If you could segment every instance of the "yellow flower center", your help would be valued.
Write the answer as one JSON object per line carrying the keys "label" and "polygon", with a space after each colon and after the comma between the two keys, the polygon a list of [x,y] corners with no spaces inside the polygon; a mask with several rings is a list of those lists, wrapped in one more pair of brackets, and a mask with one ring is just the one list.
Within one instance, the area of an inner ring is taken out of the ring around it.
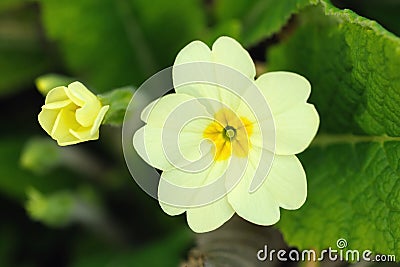
{"label": "yellow flower center", "polygon": [[238,157],[246,157],[251,146],[249,138],[252,134],[253,130],[253,123],[245,117],[238,117],[234,112],[229,109],[223,108],[214,114],[214,121],[207,126],[203,133],[203,137],[213,142],[214,144],[214,160],[219,161],[227,159],[233,154]]}

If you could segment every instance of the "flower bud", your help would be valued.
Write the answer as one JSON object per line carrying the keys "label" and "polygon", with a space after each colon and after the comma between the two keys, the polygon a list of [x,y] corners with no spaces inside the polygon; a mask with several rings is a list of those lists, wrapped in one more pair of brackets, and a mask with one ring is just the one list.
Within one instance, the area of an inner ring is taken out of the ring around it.
{"label": "flower bud", "polygon": [[45,103],[42,107],[42,111],[39,113],[38,118],[40,124],[45,131],[62,146],[70,145],[91,140],[95,140],[99,138],[99,128],[104,117],[110,106],[103,106],[95,94],[89,91],[84,85],[79,82],[72,82],[68,87],[62,86],[50,90],[46,97]]}

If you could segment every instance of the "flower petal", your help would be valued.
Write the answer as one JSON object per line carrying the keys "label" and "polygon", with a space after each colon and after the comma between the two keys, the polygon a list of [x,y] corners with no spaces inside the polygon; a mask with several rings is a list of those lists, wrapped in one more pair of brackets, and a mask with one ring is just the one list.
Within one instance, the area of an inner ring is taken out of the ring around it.
{"label": "flower petal", "polygon": [[196,208],[191,208],[187,210],[187,221],[189,226],[194,232],[201,233],[208,232],[214,230],[218,228],[231,218],[235,212],[234,211],[228,201],[226,196],[208,205]]}
{"label": "flower petal", "polygon": [[[169,138],[165,140],[168,145],[164,148],[169,149],[168,154],[169,158],[174,162],[179,163],[180,154],[189,161],[194,161],[198,160],[206,154],[211,152],[213,144],[204,139],[204,131],[207,127],[212,122],[210,119],[202,118],[198,118],[193,120],[192,120],[185,125],[179,133],[178,140],[177,139],[178,146],[173,144],[176,143],[176,136],[175,132],[171,132],[171,134],[168,134]],[[168,133],[168,129],[166,132]]]}
{"label": "flower petal", "polygon": [[91,132],[91,128],[87,127],[80,127],[79,129],[75,130],[70,129],[69,131],[74,137],[78,138],[81,142],[86,141],[93,140],[97,140],[99,137],[99,133],[98,129],[97,131],[93,133]]}
{"label": "flower petal", "polygon": [[302,76],[298,74],[289,72],[279,71],[277,72],[269,72],[262,75],[258,78],[255,82],[264,95],[269,105],[273,115],[277,115],[286,111],[290,109],[300,103],[306,103],[311,91],[311,86],[309,82]]}
{"label": "flower petal", "polygon": [[[200,41],[193,41],[184,47],[178,54],[175,60],[173,67],[173,80],[176,93],[191,95],[197,98],[202,97],[207,97],[209,96],[214,99],[218,99],[218,93],[213,85],[202,83],[185,84],[188,76],[191,77],[191,73],[203,73],[202,68],[207,67],[201,64],[197,65],[192,64],[184,65],[185,63],[208,62],[212,62],[211,51],[209,47],[204,43]],[[178,65],[182,65],[179,68]]]}
{"label": "flower petal", "polygon": [[[275,135],[275,149],[268,143],[262,144],[261,138],[253,138],[252,142],[256,147],[269,149],[280,155],[291,155],[299,153],[308,147],[312,140],[315,136],[319,125],[319,116],[313,105],[306,102],[310,94],[311,87],[308,81],[303,77],[297,74],[288,72],[272,72],[261,75],[255,82],[264,95],[272,112],[272,117],[263,115],[258,123],[262,129],[267,129],[268,132],[263,132],[266,136]],[[269,126],[275,125],[274,130]],[[260,137],[260,134],[256,134],[255,137]]]}
{"label": "flower petal", "polygon": [[210,62],[212,61],[212,57],[210,48],[204,43],[200,41],[193,41],[184,47],[178,54],[175,60],[174,65],[176,65],[193,62]]}
{"label": "flower petal", "polygon": [[[186,124],[179,133],[179,129],[171,129],[167,127],[163,129],[156,127],[152,127],[152,124],[148,124],[137,131],[134,136],[134,147],[140,156],[150,165],[162,170],[186,166],[197,160],[208,160],[204,157],[211,152],[212,144],[205,142],[203,135],[204,130],[209,121],[208,119],[195,119]],[[211,157],[210,155],[209,158],[208,162],[211,162]]]}
{"label": "flower petal", "polygon": [[73,103],[72,102],[72,101],[68,99],[69,100],[65,100],[53,102],[46,104],[41,107],[44,109],[60,109],[65,107]]}
{"label": "flower petal", "polygon": [[317,132],[319,124],[319,116],[313,105],[309,104],[300,104],[287,111],[274,116],[275,129],[276,133],[275,140],[276,144],[275,153],[281,155],[290,155],[297,154],[305,150],[310,144]]}
{"label": "flower petal", "polygon": [[161,170],[165,170],[173,168],[165,156],[162,144],[162,129],[150,127],[148,124],[135,132],[133,139],[133,145],[136,151],[142,159],[152,166],[156,168]]}
{"label": "flower petal", "polygon": [[[280,217],[279,204],[272,192],[266,185],[265,187],[266,181],[253,193],[249,193],[249,190],[256,171],[257,165],[254,164],[259,160],[257,159],[251,159],[242,178],[238,184],[228,194],[228,201],[239,216],[253,223],[260,225],[272,225],[279,221]],[[250,153],[254,153],[255,148],[253,148]],[[250,158],[253,154],[249,154]]]}
{"label": "flower petal", "polygon": [[96,119],[100,111],[101,107],[101,103],[96,99],[96,101],[90,102],[89,101],[85,103],[82,107],[77,109],[76,112],[76,119],[78,123],[84,127],[89,127],[94,124],[94,122]]}
{"label": "flower petal", "polygon": [[147,121],[151,111],[152,111],[155,105],[159,100],[160,99],[157,99],[153,101],[149,104],[142,110],[141,115],[140,117],[142,121],[147,123]]}
{"label": "flower petal", "polygon": [[66,146],[76,144],[82,142],[82,141],[78,139],[74,136],[72,134],[70,135],[66,135],[62,137],[64,138],[57,140],[58,145],[61,146]]}
{"label": "flower petal", "polygon": [[185,212],[186,210],[187,209],[177,207],[163,203],[164,202],[159,201],[160,206],[165,213],[171,216],[174,216],[179,215]]}
{"label": "flower petal", "polygon": [[229,90],[218,86],[207,84],[203,84],[197,83],[195,84],[184,85],[174,89],[177,91],[177,92],[190,95],[198,99],[198,100],[207,110],[211,114],[213,114],[224,108],[227,108],[233,111],[237,110],[240,104],[240,98],[236,94]]}
{"label": "flower petal", "polygon": [[76,129],[80,126],[78,125],[75,119],[75,115],[73,111],[65,109],[61,109],[58,114],[56,119],[51,133],[51,137],[56,140],[57,140],[58,144],[62,146],[77,143],[81,141],[69,132],[70,129]]}
{"label": "flower petal", "polygon": [[66,92],[68,96],[76,105],[80,107],[76,111],[76,119],[79,124],[84,127],[88,127],[92,125],[98,114],[101,107],[101,104],[97,97],[80,82],[72,82],[67,88]]}
{"label": "flower petal", "polygon": [[92,92],[85,87],[82,83],[78,82],[74,82],[70,84],[69,83],[66,93],[71,100],[77,105],[79,106],[83,106],[86,102],[93,102],[98,99],[97,98]]}
{"label": "flower petal", "polygon": [[[200,82],[196,79],[204,79],[208,82],[224,85],[230,85],[232,79],[227,79],[226,75],[216,77],[217,73],[221,73],[221,69],[209,72],[213,66],[201,64],[195,65],[191,64],[186,68],[183,66],[178,69],[177,65],[186,63],[205,62],[220,64],[236,70],[240,72],[248,78],[253,79],[255,75],[255,67],[253,62],[247,51],[236,41],[229,37],[220,37],[213,45],[212,52],[207,45],[199,41],[195,41],[189,44],[180,51],[175,61],[173,71],[173,78],[176,92],[181,93],[189,94],[195,97],[203,97],[215,100],[214,102],[202,103],[208,108],[210,112],[214,113],[224,107],[228,107],[235,111],[240,102],[240,98],[230,91],[222,87]],[[195,83],[180,85],[187,81],[188,77],[196,77]],[[220,103],[218,106],[216,102]],[[203,77],[205,75],[209,76]]]}
{"label": "flower petal", "polygon": [[[210,117],[203,106],[194,97],[183,94],[171,94],[163,97],[154,102],[150,103],[143,111],[141,117],[147,121],[147,125],[138,130],[135,134],[133,140],[134,147],[139,154],[146,162],[155,167],[163,170],[170,169],[172,166],[165,155],[165,149],[171,150],[171,146],[173,152],[167,154],[171,157],[174,157],[174,151],[177,151],[176,155],[183,153],[187,156],[199,154],[199,145],[201,141],[202,128],[205,123],[203,117]],[[181,127],[189,131],[181,131]],[[176,142],[182,138],[182,143]],[[200,125],[195,124],[196,120]],[[198,117],[198,119],[192,119]]]}
{"label": "flower petal", "polygon": [[219,161],[213,163],[206,169],[196,172],[188,172],[175,168],[165,171],[162,174],[159,186],[159,196],[161,200],[166,200],[170,197],[163,194],[172,194],[175,192],[170,192],[164,191],[164,183],[165,181],[174,185],[185,188],[197,188],[211,183],[218,179],[222,179],[227,169],[228,161]]}
{"label": "flower petal", "polygon": [[269,174],[263,186],[267,187],[278,202],[280,207],[287,209],[299,209],[304,203],[307,196],[307,186],[306,175],[300,162],[295,155],[283,156],[275,155],[273,164]]}
{"label": "flower petal", "polygon": [[222,64],[237,70],[250,79],[254,79],[256,72],[254,63],[248,52],[234,39],[226,36],[222,36],[215,41],[212,47],[212,53],[213,61],[217,63]]}
{"label": "flower petal", "polygon": [[100,109],[100,110],[91,128],[90,133],[92,135],[94,135],[95,132],[98,132],[100,126],[103,120],[105,115],[109,109],[111,107],[108,105],[104,106]]}
{"label": "flower petal", "polygon": [[47,96],[46,94],[45,104],[49,104],[55,102],[67,100],[69,99],[66,93],[67,89],[68,88],[64,86],[61,86],[54,88],[48,92]]}
{"label": "flower petal", "polygon": [[51,135],[54,124],[57,118],[59,112],[58,110],[42,109],[43,110],[39,113],[38,118],[39,123],[43,129],[47,132],[47,134]]}
{"label": "flower petal", "polygon": [[142,112],[142,118],[146,118],[147,124],[154,128],[171,128],[176,129],[177,125],[165,125],[166,121],[169,117],[173,115],[172,119],[178,122],[182,122],[182,118],[186,118],[189,114],[193,114],[194,117],[202,116],[209,117],[208,113],[204,107],[195,97],[185,94],[170,94],[155,100],[158,102],[153,102],[148,105]]}

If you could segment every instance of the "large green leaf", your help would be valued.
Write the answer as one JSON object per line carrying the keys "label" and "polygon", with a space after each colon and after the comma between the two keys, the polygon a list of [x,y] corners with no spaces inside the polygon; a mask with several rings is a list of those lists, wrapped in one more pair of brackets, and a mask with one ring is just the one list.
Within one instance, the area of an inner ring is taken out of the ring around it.
{"label": "large green leaf", "polygon": [[341,0],[337,0],[333,2],[337,5],[336,6],[343,9],[348,8],[367,18],[375,20],[387,29],[395,34],[400,35],[400,22],[399,18],[400,10],[400,1],[394,0],[378,0],[380,1],[372,0],[355,0],[351,1]]}
{"label": "large green leaf", "polygon": [[241,31],[238,37],[246,46],[253,45],[255,44],[264,38],[269,37],[273,34],[278,32],[288,21],[292,14],[296,13],[305,7],[312,4],[316,4],[319,0],[283,0],[279,1],[269,0],[240,0],[233,2],[229,0],[217,0],[216,3],[215,10],[217,21],[239,21],[241,27]]}
{"label": "large green leaf", "polygon": [[[52,65],[47,54],[43,41],[40,37],[41,33],[38,21],[39,21],[37,10],[34,5],[30,4],[20,5],[15,6],[10,4],[17,4],[23,1],[8,1],[0,3],[0,71],[1,75],[0,86],[0,96],[18,90],[31,87],[34,79],[48,69]],[[9,6],[9,10],[4,8]]]}
{"label": "large green leaf", "polygon": [[105,0],[101,1],[93,0],[72,1],[66,0],[41,0],[43,11],[43,21],[48,34],[59,45],[67,65],[74,75],[101,91],[111,88],[116,88],[131,84],[138,85],[163,67],[172,65],[175,55],[185,44],[193,39],[198,39],[205,26],[205,19],[200,7],[201,0],[178,1],[174,4],[168,1],[158,0],[154,1],[136,0]]}
{"label": "large green leaf", "polygon": [[364,18],[348,10],[340,10],[322,0],[319,6],[310,8],[299,17],[300,25],[296,32],[282,44],[271,50],[268,55],[270,70],[288,70],[300,73],[311,81],[313,88],[311,99],[320,113],[321,121],[320,133],[314,143],[312,148],[301,154],[301,159],[305,167],[309,183],[308,201],[299,211],[283,212],[279,226],[288,242],[301,248],[323,249],[330,246],[336,248],[336,239],[345,238],[351,249],[369,249],[377,253],[388,253],[400,256],[400,116],[400,39],[384,29],[375,22]]}

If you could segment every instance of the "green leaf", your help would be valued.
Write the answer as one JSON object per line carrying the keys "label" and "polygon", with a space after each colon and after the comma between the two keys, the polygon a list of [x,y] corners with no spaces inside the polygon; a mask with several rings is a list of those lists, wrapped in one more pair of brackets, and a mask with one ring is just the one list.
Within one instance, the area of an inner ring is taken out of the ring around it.
{"label": "green leaf", "polygon": [[239,20],[233,19],[234,20],[229,20],[222,22],[218,24],[209,31],[208,30],[207,36],[204,41],[207,44],[211,47],[214,42],[221,36],[228,36],[233,38],[239,40],[241,34],[242,26],[241,22]]}
{"label": "green leaf", "polygon": [[371,142],[361,141],[350,144],[346,144],[351,138],[343,135],[342,140],[343,144],[333,143],[323,148],[319,147],[313,147],[301,155],[300,159],[304,165],[308,179],[308,198],[305,204],[300,210],[283,212],[281,220],[278,226],[284,234],[286,241],[302,249],[309,248],[320,250],[330,247],[336,250],[336,241],[341,238],[347,239],[349,249],[370,250],[375,253],[400,255],[400,247],[398,243],[400,215],[400,167],[399,163],[400,149],[400,140],[394,141]]}
{"label": "green leaf", "polygon": [[39,175],[23,169],[20,165],[20,157],[23,150],[24,142],[22,137],[5,137],[3,136],[0,141],[0,192],[6,196],[17,200],[21,200],[25,198],[26,190],[30,187],[34,187],[39,189],[44,192],[48,192],[53,190],[68,187],[77,179],[72,179],[71,173],[66,171],[52,173],[45,175]]}
{"label": "green leaf", "polygon": [[102,1],[92,0],[73,1],[65,0],[41,0],[43,11],[43,21],[49,37],[58,43],[68,67],[76,77],[102,92],[111,88],[116,88],[131,84],[138,85],[151,75],[162,68],[173,64],[174,57],[185,44],[200,35],[205,26],[204,14],[200,8],[200,0],[181,1],[177,4],[171,5],[169,1],[158,0],[154,1],[136,0],[106,0]]}
{"label": "green leaf", "polygon": [[269,51],[268,56],[270,70],[287,70],[299,73],[309,79],[313,87],[310,102],[314,103],[320,114],[321,122],[320,134],[314,142],[313,147],[300,155],[308,177],[308,198],[306,204],[298,211],[283,212],[279,226],[289,243],[300,248],[313,248],[319,250],[330,246],[334,248],[338,238],[346,238],[350,249],[369,249],[376,253],[400,255],[399,231],[400,227],[400,105],[400,39],[384,29],[377,23],[361,17],[349,10],[340,10],[322,0],[319,6],[310,8],[299,17],[300,25],[296,32],[282,44]]}
{"label": "green leaf", "polygon": [[125,87],[123,88],[115,89],[107,93],[98,96],[103,106],[104,105],[109,105],[110,107],[106,114],[104,119],[103,124],[107,124],[111,125],[118,126],[122,125],[126,110],[133,95],[134,91],[134,87]]}
{"label": "green leaf", "polygon": [[343,8],[348,8],[365,17],[375,20],[387,29],[392,32],[399,36],[400,34],[400,22],[399,18],[400,8],[400,2],[391,0],[382,0],[378,1],[372,0],[355,0],[351,1],[341,0],[339,1],[335,1],[336,6]]}
{"label": "green leaf", "polygon": [[108,218],[106,217],[100,204],[99,199],[94,190],[90,187],[82,187],[78,190],[76,192],[68,190],[56,191],[49,194],[44,194],[32,187],[27,189],[27,197],[28,199],[25,204],[26,210],[32,219],[41,222],[50,227],[58,228],[67,226],[73,223],[81,223],[93,230],[98,230],[102,234],[111,238],[114,231],[109,226]]}
{"label": "green leaf", "polygon": [[61,155],[61,148],[52,140],[48,138],[32,138],[25,146],[22,152],[20,161],[23,168],[30,170],[38,175],[42,175],[47,173],[56,167],[60,165],[62,160]]}
{"label": "green leaf", "polygon": [[52,227],[61,227],[67,225],[72,219],[72,214],[75,203],[74,196],[69,192],[60,192],[54,193],[48,197],[44,195],[34,188],[30,188],[27,193],[28,197],[28,200],[26,204],[26,209],[32,219],[43,222],[45,224]]}
{"label": "green leaf", "polygon": [[[37,11],[33,5],[21,5],[4,10],[0,15],[0,71],[1,75],[0,88],[0,96],[6,94],[29,87],[34,79],[55,64],[50,61],[44,46],[44,40],[41,40],[41,30],[38,26],[38,19]],[[17,4],[18,1],[6,1],[0,5],[0,10],[11,4]]]}
{"label": "green leaf", "polygon": [[229,0],[218,0],[216,3],[215,10],[217,21],[240,20],[242,25],[239,39],[247,46],[253,45],[265,38],[269,37],[278,32],[285,25],[292,15],[298,12],[305,7],[309,5],[318,3],[318,0],[283,0],[279,1],[269,0],[243,0],[235,1],[235,5]]}
{"label": "green leaf", "polygon": [[[145,0],[126,0],[132,4],[133,16],[137,17],[138,23],[142,28],[142,32],[146,39],[150,50],[153,54],[158,66],[163,68],[172,66],[176,56],[181,49],[190,42],[196,39],[202,39],[204,33],[207,29],[207,25],[205,13],[202,0],[169,1],[161,0],[155,0],[151,1]],[[148,73],[147,78],[155,73]],[[137,53],[143,53],[143,51],[137,51]]]}

